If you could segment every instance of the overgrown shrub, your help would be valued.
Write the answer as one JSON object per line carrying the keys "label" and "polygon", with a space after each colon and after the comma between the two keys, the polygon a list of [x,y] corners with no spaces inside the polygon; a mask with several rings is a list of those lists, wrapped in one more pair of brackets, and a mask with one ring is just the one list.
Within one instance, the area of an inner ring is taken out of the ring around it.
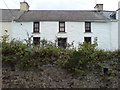
{"label": "overgrown shrub", "polygon": [[112,60],[116,58],[118,58],[118,52],[116,51],[108,51],[100,50],[96,48],[97,45],[96,44],[84,43],[82,44],[80,44],[79,49],[73,52],[68,61],[65,65],[66,68],[70,71],[78,73],[84,73],[87,69],[88,71],[96,67],[99,67],[102,62],[103,65],[104,61],[108,61],[112,62],[109,60]]}
{"label": "overgrown shrub", "polygon": [[23,68],[30,67],[35,67],[39,68],[41,66],[45,64],[58,64],[65,68],[69,71],[80,73],[85,73],[86,70],[91,70],[97,66],[102,66],[100,65],[104,63],[103,62],[107,60],[111,60],[114,58],[118,58],[118,51],[109,51],[99,50],[96,48],[97,44],[96,43],[94,44],[86,43],[80,44],[78,50],[73,49],[65,49],[60,47],[56,47],[56,46],[54,43],[46,41],[47,40],[42,40],[42,46],[38,46],[32,45],[29,41],[28,43],[30,44],[25,44],[19,41],[11,40],[13,41],[9,42],[3,41],[2,44],[2,58],[3,62],[8,64],[12,66],[17,65]]}
{"label": "overgrown shrub", "polygon": [[63,60],[68,58],[69,56],[69,52],[68,52],[69,50],[59,47],[57,47],[53,46],[53,42],[52,44],[46,43],[45,42],[43,46],[31,46],[27,44],[23,44],[22,42],[13,40],[9,43],[7,42],[2,42],[3,47],[2,48],[2,53],[3,57],[2,58],[3,62],[9,64],[13,66],[14,65],[19,65],[19,66],[24,68],[25,67],[39,67],[37,66],[50,63],[52,64],[56,62],[57,64],[58,60],[60,61],[58,62],[62,62],[60,60]]}
{"label": "overgrown shrub", "polygon": [[21,58],[23,57],[25,52],[24,51],[25,47],[26,49],[26,45],[19,41],[15,41],[13,39],[10,43],[4,42],[2,42],[2,55],[3,61],[8,62],[10,64],[16,64],[20,59]]}

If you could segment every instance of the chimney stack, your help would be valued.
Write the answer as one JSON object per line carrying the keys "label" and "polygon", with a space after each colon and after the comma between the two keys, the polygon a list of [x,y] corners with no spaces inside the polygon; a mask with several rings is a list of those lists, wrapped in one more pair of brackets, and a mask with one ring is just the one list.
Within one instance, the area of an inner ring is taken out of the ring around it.
{"label": "chimney stack", "polygon": [[120,9],[120,0],[118,3],[118,9]]}
{"label": "chimney stack", "polygon": [[20,2],[20,10],[27,11],[28,11],[30,6],[29,6],[27,2],[23,1],[25,2]]}
{"label": "chimney stack", "polygon": [[96,10],[103,11],[103,4],[96,4],[96,6],[94,7]]}

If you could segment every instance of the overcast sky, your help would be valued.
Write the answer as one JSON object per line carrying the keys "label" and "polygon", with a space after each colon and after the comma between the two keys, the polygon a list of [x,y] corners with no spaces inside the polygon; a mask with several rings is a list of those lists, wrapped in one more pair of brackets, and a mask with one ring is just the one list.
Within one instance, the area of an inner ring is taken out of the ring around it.
{"label": "overcast sky", "polygon": [[[104,5],[104,10],[117,10],[118,8],[118,3],[120,0],[24,0],[27,1],[29,5],[31,10],[35,9],[38,10],[93,10],[95,5],[95,3],[105,4]],[[0,0],[0,8],[4,9],[8,9],[7,8],[4,2],[5,1],[8,7],[8,8],[12,9],[10,8],[15,9],[19,9],[20,5],[19,6],[20,2],[25,1],[23,0]]]}

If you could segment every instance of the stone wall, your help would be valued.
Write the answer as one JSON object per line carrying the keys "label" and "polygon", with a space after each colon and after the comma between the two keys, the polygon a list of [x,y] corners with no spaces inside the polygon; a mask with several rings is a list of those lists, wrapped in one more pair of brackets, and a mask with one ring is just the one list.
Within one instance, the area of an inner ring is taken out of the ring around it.
{"label": "stone wall", "polygon": [[91,71],[89,72],[85,75],[76,75],[67,71],[64,69],[63,69],[58,65],[54,65],[48,64],[50,65],[44,65],[43,64],[42,69],[31,68],[25,70],[19,69],[17,66],[13,72],[10,66],[8,66],[4,65],[2,71],[3,75],[2,76],[3,82],[2,87],[5,88],[105,88],[103,87],[112,88],[117,88],[118,86],[117,76],[112,77],[110,76],[106,76],[102,74],[103,73],[96,70],[97,71]]}

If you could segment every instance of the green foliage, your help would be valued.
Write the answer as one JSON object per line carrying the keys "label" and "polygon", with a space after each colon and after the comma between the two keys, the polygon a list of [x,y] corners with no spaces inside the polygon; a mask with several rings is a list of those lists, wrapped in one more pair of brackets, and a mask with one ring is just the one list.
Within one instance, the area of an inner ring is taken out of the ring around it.
{"label": "green foliage", "polygon": [[[86,43],[80,44],[78,50],[72,49],[74,48],[65,49],[60,47],[55,47],[57,46],[53,43],[44,39],[40,41],[41,43],[41,45],[39,46],[35,46],[30,43],[31,39],[29,39],[27,43],[28,44],[21,43],[23,42],[12,40],[10,43],[6,42],[6,40],[2,42],[2,58],[3,62],[9,64],[13,65],[17,65],[23,68],[31,67],[35,67],[41,69],[41,66],[45,64],[58,64],[65,68],[69,71],[76,72],[74,73],[84,74],[86,70],[90,70],[94,68],[97,66],[103,67],[103,62],[107,60],[111,60],[114,58],[118,58],[118,51],[109,51],[99,50],[96,48],[97,44],[97,43],[92,44],[88,43]],[[114,62],[111,64],[115,64]],[[73,43],[72,46],[73,47]]]}
{"label": "green foliage", "polygon": [[[105,63],[103,62],[109,60],[111,63],[110,59],[111,60],[118,57],[118,52],[114,51],[115,52],[109,51],[99,50],[96,48],[97,44],[95,43],[96,44],[84,43],[82,44],[80,44],[78,50],[74,51],[70,57],[70,58],[66,64],[65,65],[66,68],[70,71],[80,73],[82,74],[83,73],[87,70],[90,70],[96,67],[97,65],[97,67],[102,65]],[[105,66],[107,63],[104,65]]]}
{"label": "green foliage", "polygon": [[4,42],[2,42],[2,57],[4,61],[12,64],[16,64],[19,60],[19,59],[23,57],[24,53],[25,53],[24,50],[26,47],[26,45],[19,41],[14,41],[13,39],[10,43]]}
{"label": "green foliage", "polygon": [[70,58],[66,64],[66,69],[67,67],[70,71],[77,72],[81,72],[82,73],[86,68],[87,70],[87,66],[90,64],[94,63],[96,61],[95,52],[96,51],[95,46],[94,44],[84,43],[82,44],[80,44],[80,45],[78,49],[79,50],[74,51],[72,55],[71,54]]}
{"label": "green foliage", "polygon": [[58,59],[62,60],[68,58],[69,56],[69,50],[63,48],[55,47],[54,47],[52,42],[51,45],[49,41],[49,44],[47,41],[43,40],[43,44],[42,45],[44,46],[29,46],[29,44],[23,44],[22,42],[13,40],[10,43],[6,42],[2,42],[2,53],[3,57],[2,58],[3,62],[5,62],[5,63],[13,65],[14,63],[14,65],[18,65],[23,68],[28,67],[39,67],[41,65],[50,63],[52,64],[58,61]]}
{"label": "green foliage", "polygon": [[27,39],[24,39],[27,45],[27,46],[31,46],[32,45],[32,41],[33,35],[31,37],[27,31]]}

